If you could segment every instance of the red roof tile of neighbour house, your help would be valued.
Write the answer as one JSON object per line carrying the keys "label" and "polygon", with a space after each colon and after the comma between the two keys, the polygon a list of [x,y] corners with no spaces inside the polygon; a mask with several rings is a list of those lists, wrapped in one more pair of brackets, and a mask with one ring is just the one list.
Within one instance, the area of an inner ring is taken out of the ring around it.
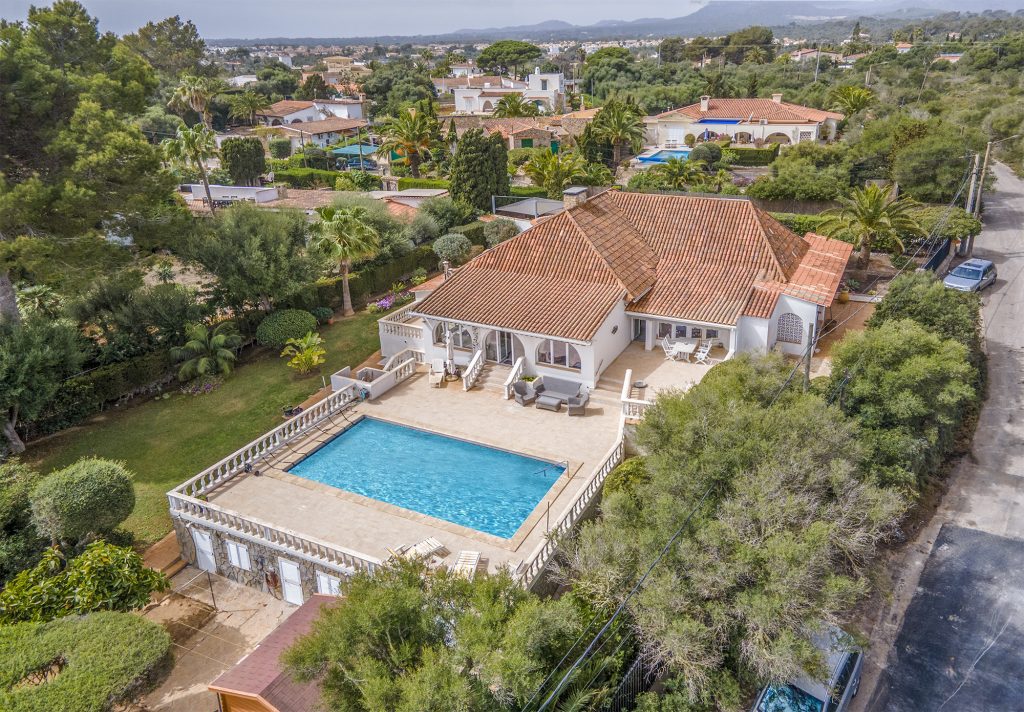
{"label": "red roof tile of neighbour house", "polygon": [[385,203],[389,213],[393,216],[402,220],[411,220],[417,215],[418,211],[416,207],[386,197]]}
{"label": "red roof tile of neighbour house", "polygon": [[616,303],[622,300],[629,312],[729,326],[741,316],[770,316],[779,295],[784,293],[822,305],[830,304],[852,249],[848,244],[812,235],[800,238],[745,199],[642,194],[606,191],[571,209],[542,220],[528,230],[472,260],[422,302],[415,311],[428,316],[584,341],[590,340]]}
{"label": "red roof tile of neighbour house", "polygon": [[314,106],[313,101],[289,100],[283,100],[275,103],[265,110],[257,113],[262,116],[283,117],[302,110],[308,109]]}
{"label": "red roof tile of neighbour house", "polygon": [[771,123],[819,123],[828,119],[842,120],[841,114],[774,100],[769,98],[741,99],[725,99],[711,98],[708,103],[708,109],[702,112],[700,102],[659,114],[654,118],[670,118],[674,116],[681,116],[695,120],[706,119],[738,119],[742,123],[755,123],[765,120]]}
{"label": "red roof tile of neighbour house", "polygon": [[283,652],[299,638],[311,630],[323,607],[337,601],[337,597],[318,595],[313,596],[295,611],[234,667],[223,673],[208,686],[211,690],[255,699],[265,704],[268,709],[280,712],[312,712],[319,709],[320,689],[316,682],[301,683],[294,681],[285,670],[280,658]]}
{"label": "red roof tile of neighbour house", "polygon": [[285,126],[273,127],[277,129],[315,135],[330,133],[339,133],[353,130],[367,126],[367,121],[360,119],[351,119],[336,117],[321,120],[296,123]]}

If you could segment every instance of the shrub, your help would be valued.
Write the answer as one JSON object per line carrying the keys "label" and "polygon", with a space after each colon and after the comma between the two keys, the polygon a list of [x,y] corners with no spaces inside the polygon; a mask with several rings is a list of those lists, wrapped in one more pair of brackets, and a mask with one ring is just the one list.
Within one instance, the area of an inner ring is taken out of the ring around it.
{"label": "shrub", "polygon": [[442,232],[437,220],[429,214],[420,211],[404,229],[404,236],[414,244],[417,245],[433,241],[442,234]]}
{"label": "shrub", "polygon": [[604,494],[611,494],[617,492],[623,492],[631,496],[634,495],[637,487],[650,481],[650,474],[647,470],[644,459],[640,457],[631,457],[622,462],[607,476],[604,486]]}
{"label": "shrub", "polygon": [[382,187],[382,181],[380,177],[367,172],[355,170],[351,170],[343,173],[339,176],[335,182],[334,189],[340,191],[366,191],[377,190]]}
{"label": "shrub", "polygon": [[510,190],[510,195],[517,197],[522,197],[527,198],[532,197],[539,198],[543,198],[547,197],[547,191],[544,187],[536,186],[512,186]]}
{"label": "shrub", "polygon": [[508,152],[508,164],[516,168],[520,168],[528,162],[534,154],[535,149],[529,148],[520,148],[516,149],[510,149]]}
{"label": "shrub", "polygon": [[324,170],[313,168],[288,168],[290,169],[276,171],[274,177],[276,182],[282,182],[296,188],[333,187],[342,174],[337,171]]}
{"label": "shrub", "polygon": [[475,221],[468,224],[452,228],[449,232],[464,235],[473,245],[484,246],[486,243],[485,230],[487,223],[479,221]]}
{"label": "shrub", "polygon": [[270,140],[268,145],[270,154],[274,159],[287,159],[291,154],[291,143],[290,139],[284,138],[275,138]]}
{"label": "shrub", "polygon": [[39,533],[57,541],[76,543],[88,535],[109,533],[131,514],[135,501],[132,473],[121,463],[97,458],[83,458],[75,463],[46,477],[34,490],[31,497],[32,519]]}
{"label": "shrub", "polygon": [[785,226],[797,234],[802,236],[809,232],[817,233],[818,229],[828,218],[818,214],[773,213],[769,214]]}
{"label": "shrub", "polygon": [[684,137],[684,141],[685,145],[692,148],[696,142],[696,136],[691,133],[687,133]]}
{"label": "shrub", "polygon": [[24,569],[34,565],[48,542],[37,533],[31,521],[30,494],[41,479],[40,474],[17,462],[0,463],[0,589],[8,579]]}
{"label": "shrub", "polygon": [[519,229],[514,221],[502,218],[485,224],[483,231],[486,243],[488,247],[493,247],[519,234]]}
{"label": "shrub", "polygon": [[688,159],[695,161],[700,161],[710,166],[720,161],[722,157],[722,147],[715,143],[707,142],[697,145],[690,153]]}
{"label": "shrub", "polygon": [[296,309],[282,309],[271,313],[258,325],[256,332],[256,340],[261,345],[282,348],[289,339],[301,338],[307,333],[316,330],[317,324],[316,317],[308,311]]}
{"label": "shrub", "polygon": [[748,148],[730,147],[729,151],[732,155],[733,165],[744,166],[762,166],[769,165],[774,161],[778,154],[778,145],[768,148]]}
{"label": "shrub", "polygon": [[11,580],[0,594],[0,623],[8,624],[29,621],[46,621],[67,616],[103,611],[127,611],[139,609],[148,603],[152,592],[167,590],[170,581],[162,573],[145,567],[141,556],[128,547],[119,547],[104,541],[96,541],[89,545],[81,555],[71,560],[62,569],[62,555],[55,549],[47,549],[36,567],[21,572]]}
{"label": "shrub", "polygon": [[420,207],[420,213],[430,216],[437,222],[441,234],[450,233],[453,228],[464,225],[473,221],[476,212],[474,208],[467,203],[455,200],[449,197],[443,196],[425,200]]}
{"label": "shrub", "polygon": [[316,319],[317,323],[321,325],[327,323],[334,315],[334,311],[328,307],[318,306],[310,310],[310,312],[314,317]]}
{"label": "shrub", "polygon": [[433,245],[433,249],[435,253],[440,259],[449,261],[453,264],[460,264],[468,255],[472,246],[471,241],[464,235],[456,233],[449,233],[438,238]]}
{"label": "shrub", "polygon": [[398,180],[398,189],[401,190],[417,188],[420,189],[448,189],[450,185],[449,181],[442,179],[403,177]]}
{"label": "shrub", "polygon": [[323,340],[321,336],[313,332],[307,332],[303,337],[288,339],[287,344],[280,355],[284,357],[291,357],[287,365],[302,374],[309,373],[325,362],[326,351],[323,347]]}
{"label": "shrub", "polygon": [[[38,712],[44,710],[67,712],[104,712],[148,689],[171,664],[171,638],[162,627],[139,616],[122,613],[95,613],[82,617],[64,618],[47,623],[23,623],[0,628],[0,708],[8,712]],[[51,668],[57,663],[59,674],[42,684],[18,684]]]}

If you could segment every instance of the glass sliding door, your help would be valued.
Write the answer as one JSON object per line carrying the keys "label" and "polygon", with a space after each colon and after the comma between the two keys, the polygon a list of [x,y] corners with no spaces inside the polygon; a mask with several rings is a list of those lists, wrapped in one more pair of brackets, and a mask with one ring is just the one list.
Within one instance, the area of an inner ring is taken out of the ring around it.
{"label": "glass sliding door", "polygon": [[518,357],[523,354],[522,347],[512,333],[504,331],[492,331],[485,339],[485,360],[492,362],[507,365],[512,365]]}

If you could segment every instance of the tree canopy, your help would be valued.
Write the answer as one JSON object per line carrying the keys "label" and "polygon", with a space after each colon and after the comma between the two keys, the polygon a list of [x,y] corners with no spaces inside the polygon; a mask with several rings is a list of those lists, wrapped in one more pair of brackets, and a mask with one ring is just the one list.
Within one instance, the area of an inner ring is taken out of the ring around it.
{"label": "tree canopy", "polygon": [[477,66],[486,71],[493,71],[502,74],[511,73],[513,77],[519,77],[519,68],[541,57],[544,52],[538,47],[528,42],[516,40],[501,40],[490,45],[481,52],[477,59]]}

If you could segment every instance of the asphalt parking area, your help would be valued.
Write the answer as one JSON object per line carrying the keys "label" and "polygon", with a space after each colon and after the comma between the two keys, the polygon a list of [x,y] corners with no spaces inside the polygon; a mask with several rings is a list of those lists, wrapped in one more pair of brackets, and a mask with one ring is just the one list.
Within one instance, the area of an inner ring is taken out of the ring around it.
{"label": "asphalt parking area", "polygon": [[1024,545],[1022,541],[947,524],[942,527],[903,622],[895,646],[867,708],[873,712],[999,712],[1024,710]]}

